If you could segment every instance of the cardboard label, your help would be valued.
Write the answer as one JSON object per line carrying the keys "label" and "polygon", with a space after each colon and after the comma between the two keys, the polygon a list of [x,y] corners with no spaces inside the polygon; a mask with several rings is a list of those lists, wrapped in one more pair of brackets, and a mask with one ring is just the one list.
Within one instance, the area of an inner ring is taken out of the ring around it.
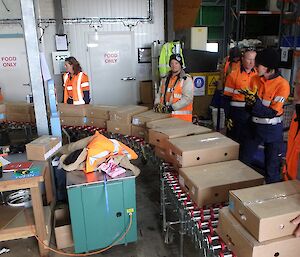
{"label": "cardboard label", "polygon": [[132,120],[132,124],[135,125],[139,125],[140,123],[139,118],[133,118]]}
{"label": "cardboard label", "polygon": [[209,95],[213,95],[215,91],[218,84],[219,78],[220,80],[220,75],[209,75],[207,79],[207,94]]}

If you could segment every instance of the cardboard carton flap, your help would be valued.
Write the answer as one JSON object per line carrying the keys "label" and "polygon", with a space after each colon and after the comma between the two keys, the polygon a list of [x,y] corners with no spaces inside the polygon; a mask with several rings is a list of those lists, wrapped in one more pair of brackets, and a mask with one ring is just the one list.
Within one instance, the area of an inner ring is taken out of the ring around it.
{"label": "cardboard carton flap", "polygon": [[146,126],[151,129],[163,127],[167,127],[176,126],[180,124],[184,124],[185,125],[190,124],[189,122],[176,118],[168,118],[159,120],[153,121],[151,121],[146,123]]}

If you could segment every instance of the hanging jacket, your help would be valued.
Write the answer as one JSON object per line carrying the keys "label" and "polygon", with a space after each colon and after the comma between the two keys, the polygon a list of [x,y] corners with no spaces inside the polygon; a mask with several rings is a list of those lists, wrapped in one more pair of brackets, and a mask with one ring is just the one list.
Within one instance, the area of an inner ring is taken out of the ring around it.
{"label": "hanging jacket", "polygon": [[64,103],[67,103],[68,99],[72,99],[74,105],[81,105],[86,103],[84,99],[84,92],[89,92],[89,81],[88,77],[85,73],[81,72],[77,73],[79,74],[73,76],[71,80],[70,75],[69,73],[65,73],[63,77],[64,85],[63,83],[64,89]]}
{"label": "hanging jacket", "polygon": [[95,136],[91,142],[87,145],[88,151],[86,163],[86,167],[85,172],[87,173],[95,171],[101,163],[103,163],[109,157],[114,156],[123,155],[127,156],[129,160],[132,159],[137,159],[138,157],[136,153],[131,149],[122,143],[114,139],[109,139],[102,135],[98,132],[97,133],[96,131]]}
{"label": "hanging jacket", "polygon": [[289,132],[288,135],[288,140],[286,158],[286,164],[283,171],[283,176],[285,180],[292,180],[296,179],[300,180],[299,160],[300,150],[300,140],[299,125],[299,121],[294,119],[297,117],[296,112],[293,116],[290,126]]}
{"label": "hanging jacket", "polygon": [[169,60],[171,55],[174,54],[180,54],[182,58],[183,63],[183,67],[181,68],[185,68],[185,64],[183,56],[182,51],[181,45],[179,41],[175,41],[177,42],[168,42],[163,45],[160,53],[159,60],[159,67],[160,77],[165,77],[167,76],[169,71],[170,71]]}
{"label": "hanging jacket", "polygon": [[171,106],[173,110],[171,114],[173,118],[174,117],[179,118],[186,121],[192,122],[193,100],[193,82],[192,77],[184,72],[182,69],[178,76],[172,76],[172,73],[169,73],[168,77],[161,80],[160,91],[160,95],[155,99],[155,104],[160,103],[167,106]]}

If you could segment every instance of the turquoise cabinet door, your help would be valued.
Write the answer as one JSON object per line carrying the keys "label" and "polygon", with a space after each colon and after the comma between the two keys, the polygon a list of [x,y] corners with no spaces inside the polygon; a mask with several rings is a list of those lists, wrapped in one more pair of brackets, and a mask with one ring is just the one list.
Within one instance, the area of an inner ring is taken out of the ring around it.
{"label": "turquoise cabinet door", "polygon": [[[108,206],[106,206],[106,198],[104,184],[99,184],[87,186],[82,188],[82,198],[84,217],[86,232],[87,247],[89,251],[92,250],[102,248],[108,246],[118,239],[124,232],[126,228],[124,222],[124,201],[123,183],[118,182],[107,183],[107,188]],[[124,242],[123,239],[119,244]]]}

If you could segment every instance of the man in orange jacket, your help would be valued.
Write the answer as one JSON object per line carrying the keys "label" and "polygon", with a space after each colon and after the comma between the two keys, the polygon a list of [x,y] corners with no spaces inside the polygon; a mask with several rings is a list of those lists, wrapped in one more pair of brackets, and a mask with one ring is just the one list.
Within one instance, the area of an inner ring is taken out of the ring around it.
{"label": "man in orange jacket", "polygon": [[154,106],[154,111],[158,112],[167,113],[171,113],[172,117],[175,117],[192,123],[193,99],[193,82],[192,77],[183,70],[183,62],[182,57],[178,54],[173,54],[170,58],[169,64],[171,69],[167,77],[162,79],[159,91],[155,99]]}

